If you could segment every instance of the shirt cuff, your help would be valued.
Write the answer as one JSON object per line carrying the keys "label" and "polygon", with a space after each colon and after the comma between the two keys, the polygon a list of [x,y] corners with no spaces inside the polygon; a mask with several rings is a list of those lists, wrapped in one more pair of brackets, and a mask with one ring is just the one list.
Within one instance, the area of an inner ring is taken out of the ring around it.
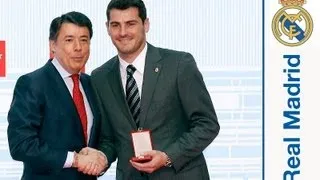
{"label": "shirt cuff", "polygon": [[64,165],[63,168],[68,168],[72,167],[73,162],[74,158],[74,152],[68,152],[66,160]]}

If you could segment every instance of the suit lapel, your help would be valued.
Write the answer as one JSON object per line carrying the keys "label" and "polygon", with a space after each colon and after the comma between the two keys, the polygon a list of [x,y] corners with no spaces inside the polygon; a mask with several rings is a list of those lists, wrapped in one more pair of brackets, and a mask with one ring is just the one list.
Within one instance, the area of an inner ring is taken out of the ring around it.
{"label": "suit lapel", "polygon": [[88,76],[86,77],[85,75],[81,74],[80,77],[81,84],[83,88],[87,99],[92,113],[93,115],[93,120],[92,125],[91,132],[89,136],[89,141],[88,145],[91,146],[96,133],[95,131],[96,121],[98,117],[98,112],[96,112],[95,106],[96,102],[95,102],[93,97],[93,92],[91,90],[89,78]]}
{"label": "suit lapel", "polygon": [[148,46],[145,64],[145,68],[143,78],[143,82],[141,100],[141,106],[140,123],[141,127],[144,127],[144,123],[145,123],[148,110],[149,106],[150,108],[150,103],[157,83],[158,77],[161,72],[161,70],[162,64],[160,63],[161,57],[159,52],[158,49],[153,46],[149,44],[148,45]]}
{"label": "suit lapel", "polygon": [[127,118],[132,126],[135,127],[136,127],[136,125],[132,117],[128,106],[125,97],[124,89],[122,84],[120,70],[118,57],[115,57],[113,67],[112,65],[112,70],[109,72],[110,74],[106,76],[108,79],[109,84],[113,92],[115,100],[119,107],[123,112],[123,113]]}
{"label": "suit lapel", "polygon": [[63,109],[65,113],[63,113],[67,116],[71,116],[70,120],[76,120],[75,123],[77,127],[74,128],[79,132],[77,133],[81,136],[78,136],[83,138],[83,142],[85,142],[84,137],[82,130],[82,127],[79,115],[73,102],[73,100],[67,87],[59,73],[51,62],[49,61],[45,66],[47,70],[48,74],[49,81],[52,86],[52,89],[51,87],[53,93],[56,98],[55,99],[60,103],[56,105],[59,106],[63,105]]}

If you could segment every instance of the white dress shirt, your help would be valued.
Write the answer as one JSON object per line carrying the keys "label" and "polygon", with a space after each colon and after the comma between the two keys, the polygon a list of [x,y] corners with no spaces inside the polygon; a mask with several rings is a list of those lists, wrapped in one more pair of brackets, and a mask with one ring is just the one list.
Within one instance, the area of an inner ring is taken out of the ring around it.
{"label": "white dress shirt", "polygon": [[[136,70],[133,75],[138,87],[140,98],[141,98],[142,87],[143,81],[143,77],[145,65],[147,49],[147,44],[145,44],[145,46],[143,50],[141,52],[131,64],[136,68]],[[125,94],[126,94],[126,88],[127,74],[126,69],[128,65],[131,65],[128,63],[119,56],[118,56],[120,63],[120,71],[122,83]]]}
{"label": "white dress shirt", "polygon": [[[73,86],[74,86],[72,78],[69,76],[73,75],[71,74],[64,69],[61,65],[58,60],[54,58],[52,61],[52,63],[57,70],[64,81],[69,91],[71,96],[73,96]],[[84,91],[81,83],[79,83],[80,87],[80,90],[83,96],[84,102],[85,107],[87,116],[87,135],[88,133],[87,144],[89,141],[90,135],[93,122],[93,115],[88,101],[86,95]],[[68,152],[67,158],[64,165],[64,168],[68,168],[72,166],[74,154],[74,152]]]}

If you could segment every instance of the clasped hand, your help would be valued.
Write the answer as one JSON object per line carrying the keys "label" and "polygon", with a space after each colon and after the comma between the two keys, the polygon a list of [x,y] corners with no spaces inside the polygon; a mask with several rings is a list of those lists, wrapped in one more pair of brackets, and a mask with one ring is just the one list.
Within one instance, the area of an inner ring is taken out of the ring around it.
{"label": "clasped hand", "polygon": [[87,148],[83,148],[79,153],[75,153],[74,158],[74,162],[72,166],[78,169],[78,171],[79,171],[85,174],[96,176],[100,175],[107,167],[108,162],[106,157],[102,152],[92,148],[86,147]]}
{"label": "clasped hand", "polygon": [[151,173],[163,167],[166,163],[167,155],[163,152],[155,150],[154,150],[143,153],[142,155],[147,155],[152,157],[152,160],[148,162],[143,163],[135,162],[131,160],[130,161],[131,165],[136,169],[139,171],[149,173]]}

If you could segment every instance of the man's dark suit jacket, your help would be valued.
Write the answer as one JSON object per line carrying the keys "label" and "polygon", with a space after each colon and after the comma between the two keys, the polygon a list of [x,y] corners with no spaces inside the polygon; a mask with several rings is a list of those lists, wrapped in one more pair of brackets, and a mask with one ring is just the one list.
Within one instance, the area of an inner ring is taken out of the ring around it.
{"label": "man's dark suit jacket", "polygon": [[[14,91],[12,103],[8,115],[8,138],[11,155],[13,159],[23,162],[24,166],[22,180],[95,180],[96,177],[85,175],[79,172],[74,168],[63,168],[64,164],[66,160],[68,151],[79,151],[86,146],[82,129],[81,122],[72,98],[61,76],[52,63],[49,60],[43,67],[31,73],[21,76],[17,81]],[[89,76],[81,73],[80,80],[91,108],[94,117],[93,124],[90,136],[89,147],[96,147],[99,123],[98,119],[99,115],[91,86]]]}
{"label": "man's dark suit jacket", "polygon": [[216,114],[212,104],[210,96],[206,88],[202,77],[191,54],[187,53],[164,49],[156,48],[148,44],[142,88],[140,122],[142,128],[151,130],[151,136],[153,144],[153,149],[165,152],[171,158],[173,165],[171,168],[162,168],[150,174],[141,173],[134,169],[128,161],[134,155],[130,132],[138,129],[132,117],[125,98],[124,90],[122,86],[119,67],[119,61],[117,56],[108,61],[100,67],[93,71],[92,76],[92,84],[98,97],[102,121],[100,142],[98,146],[107,156],[109,163],[115,161],[118,157],[116,176],[118,180],[148,179],[153,180],[200,180],[209,179],[208,169],[202,152],[215,138],[218,134],[220,128],[218,123]]}

